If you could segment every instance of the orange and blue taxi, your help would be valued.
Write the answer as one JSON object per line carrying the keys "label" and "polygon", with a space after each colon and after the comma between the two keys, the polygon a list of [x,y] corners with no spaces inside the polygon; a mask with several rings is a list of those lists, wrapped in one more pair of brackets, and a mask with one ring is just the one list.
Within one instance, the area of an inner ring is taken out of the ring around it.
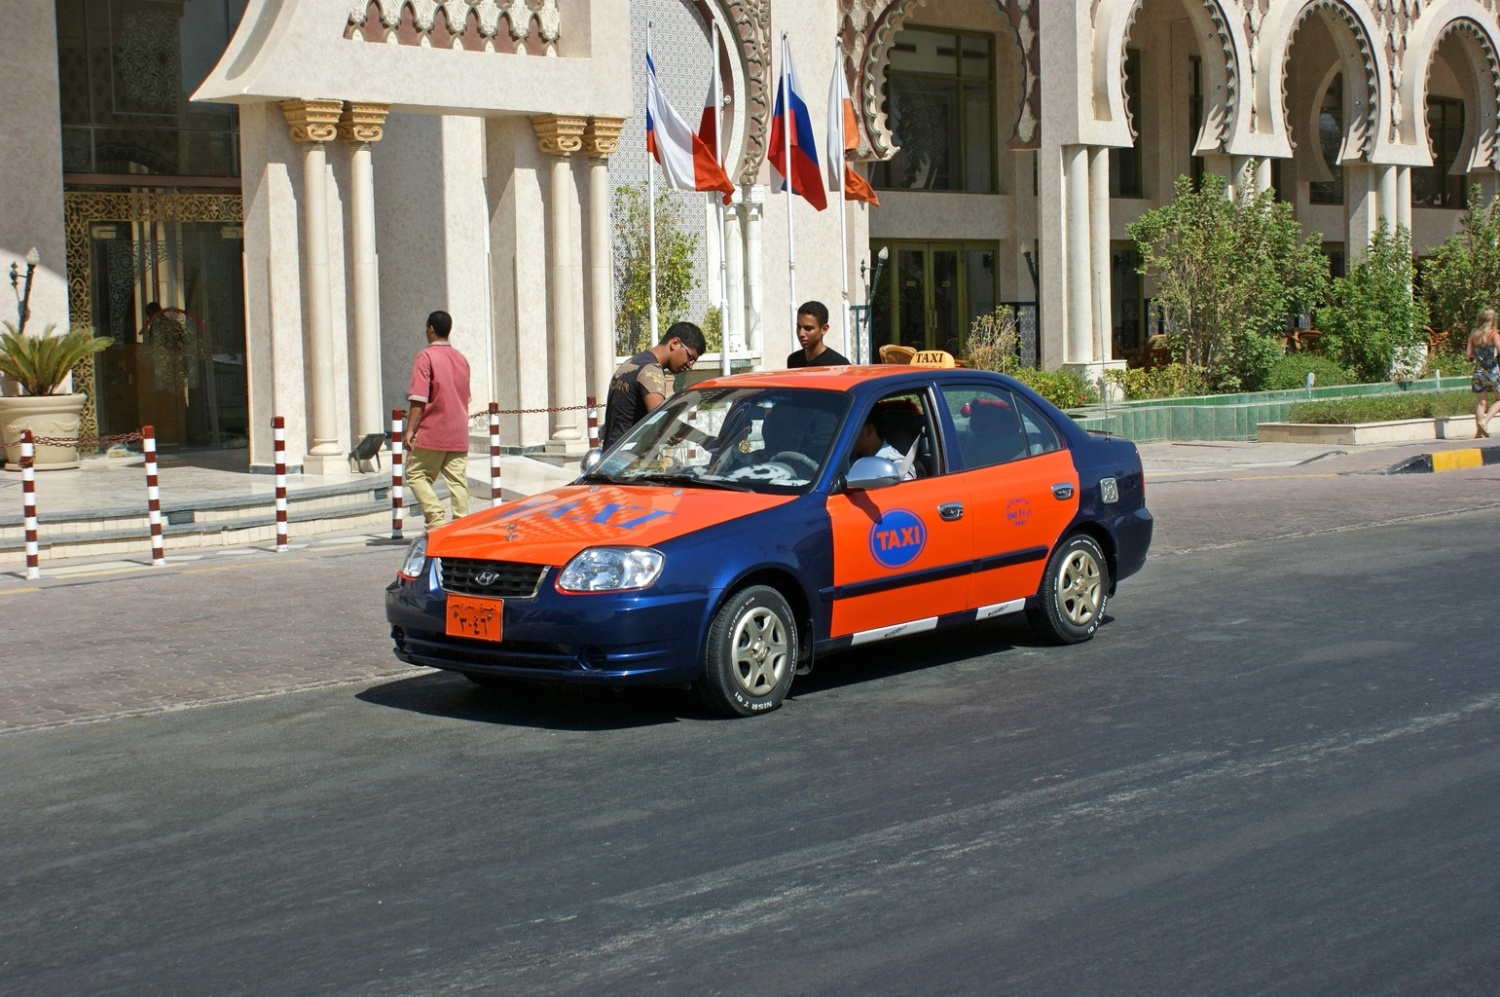
{"label": "orange and blue taxi", "polygon": [[1153,533],[1138,452],[1131,441],[1087,432],[1018,381],[990,372],[886,365],[747,374],[710,380],[671,398],[604,453],[591,452],[576,483],[470,515],[414,542],[385,599],[397,658],[412,664],[456,671],[483,685],[519,678],[607,684],[692,684],[716,710],[750,716],[781,705],[795,677],[827,653],[1022,612],[1046,640],[1069,644],[1093,637],[1117,582],[1142,568]]}

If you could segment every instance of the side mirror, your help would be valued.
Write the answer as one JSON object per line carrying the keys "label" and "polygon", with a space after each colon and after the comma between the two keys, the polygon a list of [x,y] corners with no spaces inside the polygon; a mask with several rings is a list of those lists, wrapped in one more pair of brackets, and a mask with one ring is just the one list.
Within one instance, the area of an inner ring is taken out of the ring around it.
{"label": "side mirror", "polygon": [[872,456],[858,459],[845,477],[845,487],[851,490],[871,490],[891,486],[901,481],[901,474],[895,463],[882,457]]}
{"label": "side mirror", "polygon": [[581,460],[580,467],[581,474],[586,475],[593,471],[602,463],[604,454],[603,449],[595,448],[588,451]]}

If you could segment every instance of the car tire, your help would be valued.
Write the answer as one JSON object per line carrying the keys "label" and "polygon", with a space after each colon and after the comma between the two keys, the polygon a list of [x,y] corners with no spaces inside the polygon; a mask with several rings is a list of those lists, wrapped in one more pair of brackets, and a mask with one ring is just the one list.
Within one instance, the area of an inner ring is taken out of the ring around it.
{"label": "car tire", "polygon": [[1108,562],[1098,544],[1088,535],[1075,534],[1063,541],[1053,552],[1046,566],[1039,591],[1026,613],[1031,626],[1043,639],[1060,644],[1080,643],[1092,638],[1105,612],[1109,588]]}
{"label": "car tire", "polygon": [[704,671],[697,683],[698,692],[706,704],[717,711],[734,716],[750,716],[776,709],[788,694],[797,666],[799,648],[796,618],[785,598],[776,589],[758,584],[736,592],[718,609],[709,628],[704,655]]}

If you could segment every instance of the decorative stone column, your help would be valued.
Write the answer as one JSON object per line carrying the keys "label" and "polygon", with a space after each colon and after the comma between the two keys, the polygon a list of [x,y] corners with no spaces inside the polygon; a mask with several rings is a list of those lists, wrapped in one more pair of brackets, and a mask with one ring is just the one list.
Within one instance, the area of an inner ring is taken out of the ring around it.
{"label": "decorative stone column", "polygon": [[1089,215],[1091,290],[1093,305],[1091,363],[1098,363],[1112,359],[1112,345],[1110,219],[1110,148],[1096,145],[1089,151]]}
{"label": "decorative stone column", "polygon": [[381,139],[389,105],[357,102],[345,102],[337,130],[341,139],[355,144],[351,160],[351,223],[353,247],[353,276],[355,415],[356,436],[384,432],[385,418],[382,390],[377,276],[378,258],[375,229],[375,205],[371,145]]}
{"label": "decorative stone column", "polygon": [[1412,184],[1411,166],[1403,166],[1397,167],[1397,191],[1396,220],[1398,225],[1405,227],[1410,235],[1412,228]]}
{"label": "decorative stone column", "polygon": [[725,314],[721,318],[721,332],[725,346],[732,353],[742,353],[746,350],[745,327],[744,234],[742,228],[743,202],[737,188],[732,204],[725,209],[724,244],[723,249],[727,273],[728,297]]}
{"label": "decorative stone column", "polygon": [[588,380],[592,393],[602,407],[606,399],[615,364],[614,293],[612,278],[612,219],[608,165],[608,157],[617,151],[624,118],[590,118],[582,140],[582,152],[590,158],[589,181],[589,228],[591,271],[592,330],[591,335],[593,367]]}
{"label": "decorative stone column", "polygon": [[1064,362],[1070,365],[1088,364],[1091,360],[1093,348],[1093,324],[1089,209],[1090,203],[1089,178],[1089,147],[1085,145],[1069,145],[1062,150],[1063,169],[1066,271],[1067,282]]}
{"label": "decorative stone column", "polygon": [[577,271],[576,228],[570,207],[574,186],[569,155],[582,149],[587,118],[574,115],[544,115],[531,117],[541,153],[557,157],[553,163],[550,196],[552,239],[550,269],[551,278],[552,346],[550,353],[553,407],[565,410],[553,412],[551,440],[547,444],[548,453],[568,455],[581,454],[586,441],[580,429],[579,412],[568,407],[584,402],[576,388],[574,374],[576,351],[582,346],[573,305],[576,298],[573,278]]}
{"label": "decorative stone column", "polygon": [[306,285],[306,363],[309,374],[306,389],[310,397],[311,422],[310,447],[303,462],[304,473],[323,474],[347,468],[347,448],[341,446],[337,423],[331,295],[329,275],[329,237],[325,143],[335,139],[343,104],[339,99],[286,100],[280,103],[293,142],[304,144],[304,277]]}
{"label": "decorative stone column", "polygon": [[755,185],[745,190],[744,240],[745,278],[748,299],[745,308],[745,325],[746,346],[751,355],[763,366],[765,361],[762,323],[763,295],[762,222],[764,211],[765,186]]}

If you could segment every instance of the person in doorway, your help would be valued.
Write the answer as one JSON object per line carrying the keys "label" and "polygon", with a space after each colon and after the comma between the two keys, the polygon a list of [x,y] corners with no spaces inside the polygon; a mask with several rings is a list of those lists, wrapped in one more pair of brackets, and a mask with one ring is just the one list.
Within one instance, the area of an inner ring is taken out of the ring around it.
{"label": "person in doorway", "polygon": [[428,531],[444,523],[444,509],[433,488],[434,478],[441,476],[449,489],[454,520],[468,515],[470,497],[466,473],[469,437],[470,367],[464,355],[448,343],[453,321],[446,311],[435,311],[428,316],[425,333],[428,346],[418,353],[412,368],[408,394],[410,405],[407,427],[408,452],[405,476],[422,510]]}
{"label": "person in doorway", "polygon": [[787,367],[792,369],[816,366],[848,365],[850,361],[844,356],[825,344],[824,340],[829,328],[829,310],[821,301],[812,300],[805,303],[799,308],[796,321],[796,335],[802,348],[787,356]]}
{"label": "person in doorway", "polygon": [[1488,424],[1500,410],[1500,332],[1497,328],[1496,310],[1492,308],[1483,308],[1478,314],[1475,325],[1468,338],[1465,354],[1476,363],[1470,388],[1476,397],[1476,439],[1489,437]]}
{"label": "person in doorway", "polygon": [[657,345],[632,357],[617,368],[610,382],[601,447],[607,449],[628,432],[633,426],[665,401],[668,393],[667,374],[675,374],[690,369],[706,349],[706,341],[701,328],[690,322],[673,323]]}

